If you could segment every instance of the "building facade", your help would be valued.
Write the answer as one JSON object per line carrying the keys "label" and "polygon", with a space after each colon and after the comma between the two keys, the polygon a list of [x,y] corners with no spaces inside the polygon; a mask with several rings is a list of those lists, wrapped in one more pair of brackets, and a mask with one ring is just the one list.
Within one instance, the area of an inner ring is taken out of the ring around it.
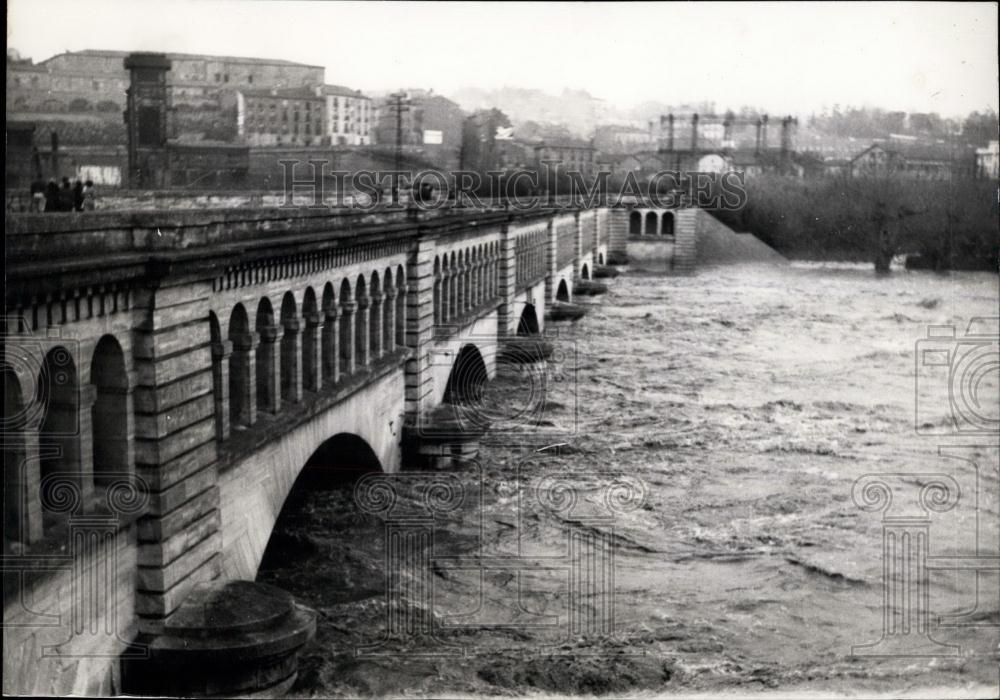
{"label": "building facade", "polygon": [[596,171],[597,163],[597,152],[592,142],[578,140],[557,142],[542,142],[534,146],[535,156],[535,162],[540,168],[545,161],[554,161],[558,163],[558,167],[567,171],[575,171],[580,172],[587,176],[591,175]]}
{"label": "building facade", "polygon": [[989,142],[987,148],[976,148],[976,175],[980,178],[998,179],[1000,176],[1000,141],[994,140]]}
{"label": "building facade", "polygon": [[[7,60],[7,111],[24,112],[30,111],[59,112],[92,109],[118,113],[124,107],[128,76],[122,62],[129,52],[104,50],[86,50],[63,53],[36,64],[29,59]],[[189,103],[194,106],[210,103],[219,104],[231,102],[239,89],[281,89],[323,84],[325,68],[276,59],[171,53],[166,55],[174,67],[171,73],[171,94],[175,104]]]}
{"label": "building facade", "polygon": [[382,99],[378,106],[374,138],[376,143],[390,147],[395,146],[397,141],[397,112],[398,114],[403,149],[408,153],[421,158],[439,167],[451,169],[457,168],[460,161],[465,114],[456,102],[426,90],[411,89],[404,91],[406,97],[401,108],[397,108],[393,98]]}
{"label": "building facade", "polygon": [[237,92],[237,134],[240,139],[251,146],[299,145],[304,146],[324,144],[325,118],[324,114],[325,100],[318,88],[300,87],[299,88],[262,90],[242,90]]}
{"label": "building facade", "polygon": [[966,148],[945,144],[914,144],[906,146],[875,143],[851,158],[849,172],[852,177],[876,176],[881,177],[892,175],[907,179],[930,180],[944,180],[956,177],[970,177],[976,174],[976,156]]}
{"label": "building facade", "polygon": [[375,112],[372,100],[359,91],[337,85],[323,85],[320,91],[324,102],[324,135],[330,145],[343,145],[360,146],[374,144],[373,137],[375,121]]}

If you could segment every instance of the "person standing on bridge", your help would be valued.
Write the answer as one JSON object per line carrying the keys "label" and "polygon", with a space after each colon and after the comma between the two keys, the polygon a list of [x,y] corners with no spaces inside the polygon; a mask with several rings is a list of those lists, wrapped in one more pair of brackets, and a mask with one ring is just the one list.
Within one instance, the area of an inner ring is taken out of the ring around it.
{"label": "person standing on bridge", "polygon": [[96,195],[93,181],[88,179],[84,184],[82,193],[83,199],[83,211],[94,211],[96,206]]}
{"label": "person standing on bridge", "polygon": [[62,177],[62,185],[58,192],[57,206],[57,210],[63,212],[69,212],[73,210],[74,197],[72,188],[68,177]]}
{"label": "person standing on bridge", "polygon": [[44,200],[45,198],[44,212],[55,212],[59,210],[59,188],[55,178],[50,178],[46,186]]}
{"label": "person standing on bridge", "polygon": [[30,189],[31,199],[29,203],[29,212],[42,212],[45,204],[45,195],[46,185],[40,174],[36,179],[31,182]]}
{"label": "person standing on bridge", "polygon": [[80,180],[76,180],[73,189],[73,209],[78,212],[82,212],[84,209],[84,185]]}

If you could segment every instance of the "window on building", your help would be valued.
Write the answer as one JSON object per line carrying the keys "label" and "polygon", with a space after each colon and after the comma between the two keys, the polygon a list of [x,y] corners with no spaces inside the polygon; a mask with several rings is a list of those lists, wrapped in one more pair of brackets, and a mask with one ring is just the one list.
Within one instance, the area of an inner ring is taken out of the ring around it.
{"label": "window on building", "polygon": [[221,82],[221,74],[219,73],[215,73],[214,78],[215,82]]}
{"label": "window on building", "polygon": [[248,84],[253,84],[253,75],[251,74],[249,75],[248,76]]}
{"label": "window on building", "polygon": [[225,74],[224,77],[224,82],[227,83],[229,82],[229,74]]}

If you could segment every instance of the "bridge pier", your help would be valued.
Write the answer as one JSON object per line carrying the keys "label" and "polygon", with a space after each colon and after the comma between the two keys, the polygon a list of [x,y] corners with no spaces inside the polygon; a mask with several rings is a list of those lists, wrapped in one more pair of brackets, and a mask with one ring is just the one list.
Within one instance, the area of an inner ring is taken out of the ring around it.
{"label": "bridge pier", "polygon": [[305,389],[314,392],[320,391],[323,385],[324,375],[323,335],[325,326],[322,316],[316,312],[309,312],[303,316],[304,331],[302,338],[303,349],[302,354],[304,360],[303,365],[303,384]]}
{"label": "bridge pier", "polygon": [[152,284],[136,296],[136,307],[143,311],[144,319],[139,323],[134,343],[136,386],[134,393],[135,419],[135,469],[147,489],[149,507],[137,523],[137,591],[135,603],[139,632],[157,633],[195,584],[219,576],[219,495],[216,476],[217,462],[210,334],[207,323],[210,282],[181,275]]}
{"label": "bridge pier", "polygon": [[376,294],[372,293],[371,299],[369,344],[372,361],[376,361],[382,356],[383,322],[383,307],[385,296],[380,293]]}
{"label": "bridge pier", "polygon": [[389,354],[395,351],[397,346],[397,302],[399,295],[397,287],[389,287],[385,294],[384,311],[384,321],[383,338],[384,342],[383,353]]}
{"label": "bridge pier", "polygon": [[370,301],[367,295],[357,299],[357,308],[355,322],[356,367],[357,369],[362,370],[366,369],[371,363],[369,342],[370,342],[369,326],[370,320]]}
{"label": "bridge pier", "polygon": [[280,365],[281,399],[296,403],[301,402],[303,395],[303,371],[302,338],[301,329],[303,324],[295,316],[282,321],[282,330],[280,358]]}
{"label": "bridge pier", "polygon": [[340,348],[341,368],[342,375],[350,376],[356,371],[356,360],[355,325],[358,306],[356,302],[350,301],[344,301],[341,305]]}
{"label": "bridge pier", "polygon": [[228,439],[230,434],[230,422],[231,418],[229,400],[229,383],[230,361],[233,351],[233,342],[228,340],[220,341],[212,343],[213,369],[213,386],[216,433],[217,439],[221,441]]}
{"label": "bridge pier", "polygon": [[259,329],[260,342],[257,353],[258,409],[274,415],[280,412],[281,405],[281,341],[284,333],[280,326],[272,324],[264,326]]}
{"label": "bridge pier", "polygon": [[420,416],[430,408],[432,386],[430,348],[434,336],[433,315],[433,287],[432,264],[435,247],[434,239],[421,235],[417,241],[416,249],[411,255],[406,274],[407,286],[406,305],[406,344],[414,353],[405,363],[405,422],[407,426],[414,427],[419,424]]}
{"label": "bridge pier", "polygon": [[500,336],[512,335],[516,331],[517,318],[515,306],[517,265],[515,239],[511,236],[509,224],[504,224],[501,229],[499,261],[498,292],[499,297],[498,318],[498,331]]}
{"label": "bridge pier", "polygon": [[247,428],[257,422],[257,399],[256,356],[259,344],[259,336],[252,332],[247,332],[236,337],[232,340],[233,348],[229,371],[231,380],[238,389],[232,397],[238,400],[235,405],[231,406],[231,419],[234,424]]}
{"label": "bridge pier", "polygon": [[323,311],[325,322],[322,326],[322,381],[324,386],[336,385],[340,381],[341,373],[340,337],[341,314],[340,307],[333,303]]}

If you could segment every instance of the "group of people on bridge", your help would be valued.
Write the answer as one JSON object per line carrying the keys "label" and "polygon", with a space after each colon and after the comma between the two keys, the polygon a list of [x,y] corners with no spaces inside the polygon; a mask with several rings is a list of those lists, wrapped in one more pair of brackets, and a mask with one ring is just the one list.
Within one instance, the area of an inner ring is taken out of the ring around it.
{"label": "group of people on bridge", "polygon": [[50,178],[47,184],[39,177],[31,183],[30,190],[31,197],[28,212],[71,212],[94,211],[96,195],[93,180],[82,181],[78,179],[71,184],[69,177],[63,177],[60,185],[55,178]]}

